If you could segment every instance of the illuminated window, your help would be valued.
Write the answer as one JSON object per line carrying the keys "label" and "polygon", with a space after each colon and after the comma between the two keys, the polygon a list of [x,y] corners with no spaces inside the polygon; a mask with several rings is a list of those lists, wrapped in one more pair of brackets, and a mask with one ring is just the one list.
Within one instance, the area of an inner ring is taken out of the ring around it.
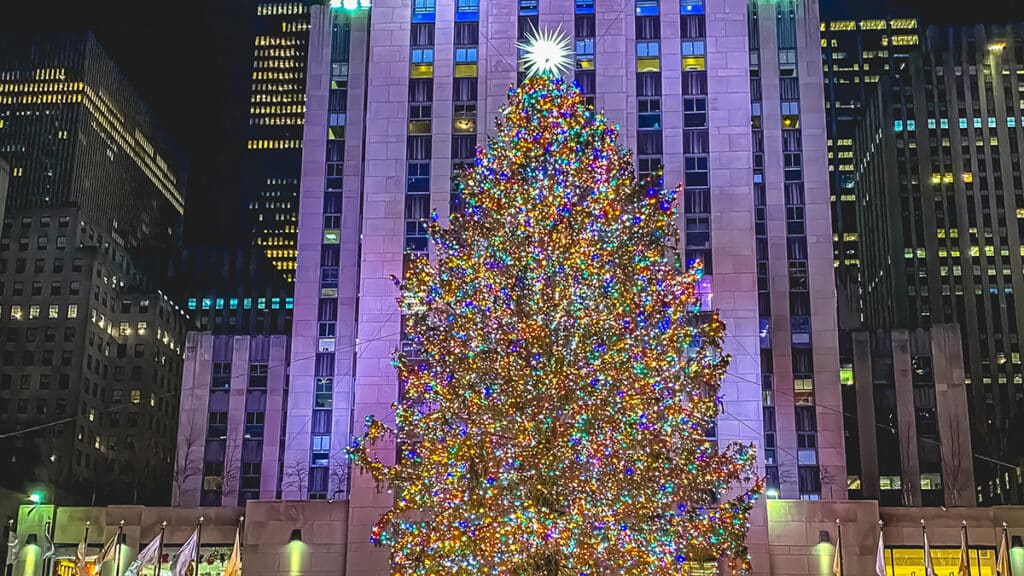
{"label": "illuminated window", "polygon": [[21,305],[11,305],[10,315],[11,319],[21,320],[23,315]]}
{"label": "illuminated window", "polygon": [[657,58],[660,54],[660,43],[657,41],[641,41],[637,43],[637,58]]}
{"label": "illuminated window", "polygon": [[880,484],[880,489],[885,490],[897,490],[901,489],[901,478],[898,476],[882,476],[879,478]]}
{"label": "illuminated window", "polygon": [[71,304],[73,305],[68,305],[67,312],[67,319],[73,319],[78,317],[78,305]]}
{"label": "illuminated window", "polygon": [[141,404],[141,389],[132,389],[130,392],[130,402],[134,404]]}
{"label": "illuminated window", "polygon": [[39,318],[40,312],[40,305],[31,305],[29,309],[29,319],[35,319]]}
{"label": "illuminated window", "polygon": [[130,327],[130,323],[126,321],[119,322],[119,336],[129,336],[131,333]]}
{"label": "illuminated window", "polygon": [[137,325],[137,331],[138,335],[142,336],[146,335],[147,329],[148,327],[148,323],[144,321],[140,321]]}
{"label": "illuminated window", "polygon": [[59,305],[48,305],[48,319],[57,319],[59,316]]}

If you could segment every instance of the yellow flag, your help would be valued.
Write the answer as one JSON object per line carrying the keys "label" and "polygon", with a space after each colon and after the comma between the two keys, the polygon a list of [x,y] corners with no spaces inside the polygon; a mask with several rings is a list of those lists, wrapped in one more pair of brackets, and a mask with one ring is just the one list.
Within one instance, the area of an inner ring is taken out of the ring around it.
{"label": "yellow flag", "polygon": [[225,565],[224,572],[224,576],[241,576],[241,570],[242,566],[240,548],[240,530],[236,529],[236,534],[232,551],[230,556]]}

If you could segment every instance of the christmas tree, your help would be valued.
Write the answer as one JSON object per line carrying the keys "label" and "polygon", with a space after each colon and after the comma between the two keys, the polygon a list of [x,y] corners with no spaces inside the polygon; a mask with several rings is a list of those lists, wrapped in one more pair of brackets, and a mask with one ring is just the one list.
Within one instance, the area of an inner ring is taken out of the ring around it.
{"label": "christmas tree", "polygon": [[[389,547],[395,575],[681,574],[687,562],[727,560],[736,572],[749,570],[749,555],[744,544],[750,510],[760,491],[751,445],[718,446],[705,438],[722,407],[718,390],[729,360],[720,349],[725,327],[716,314],[700,312],[696,289],[701,266],[686,267],[677,251],[676,196],[659,184],[637,185],[630,153],[616,145],[617,127],[585,104],[580,92],[561,80],[537,75],[511,91],[492,140],[460,183],[461,206],[443,227],[435,216],[429,228],[436,258],[414,257],[407,263],[399,303],[415,352],[394,358],[403,395],[395,407],[395,428],[372,417],[350,451],[354,461],[396,498],[370,537]],[[398,445],[397,463],[390,467],[371,457],[374,444],[392,438]]]}

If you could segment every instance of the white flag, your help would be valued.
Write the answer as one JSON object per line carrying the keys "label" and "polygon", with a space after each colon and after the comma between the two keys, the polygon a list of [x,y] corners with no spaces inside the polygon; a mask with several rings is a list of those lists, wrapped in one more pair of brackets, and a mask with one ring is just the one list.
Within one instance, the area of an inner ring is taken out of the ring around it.
{"label": "white flag", "polygon": [[8,565],[12,565],[17,561],[21,546],[16,533],[12,530],[9,534],[6,562]]}
{"label": "white flag", "polygon": [[224,568],[224,576],[241,576],[241,570],[242,566],[240,546],[240,530],[236,529],[236,534],[232,551],[230,556]]}
{"label": "white flag", "polygon": [[196,530],[181,547],[171,562],[171,576],[188,576],[188,569],[191,562],[195,559],[198,548],[198,530]]}
{"label": "white flag", "polygon": [[125,576],[137,576],[146,566],[155,566],[159,560],[159,556],[162,544],[162,532],[142,550],[134,561],[130,564],[125,573]]}
{"label": "white flag", "polygon": [[925,576],[936,576],[934,569],[932,557],[927,537],[927,533],[923,532],[924,557],[925,567]]}
{"label": "white flag", "polygon": [[886,576],[885,561],[885,554],[883,533],[880,529],[879,536],[877,554],[875,572],[876,576]]}
{"label": "white flag", "polygon": [[84,536],[83,538],[77,546],[75,558],[75,570],[76,576],[87,576],[86,565],[87,544]]}

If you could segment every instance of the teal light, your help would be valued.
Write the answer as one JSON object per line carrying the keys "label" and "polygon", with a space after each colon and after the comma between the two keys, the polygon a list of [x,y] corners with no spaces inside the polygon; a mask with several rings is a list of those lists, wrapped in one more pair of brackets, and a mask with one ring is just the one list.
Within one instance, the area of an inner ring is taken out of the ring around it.
{"label": "teal light", "polygon": [[34,491],[28,496],[29,501],[36,505],[38,505],[42,503],[44,499],[44,494],[40,491]]}
{"label": "teal light", "polygon": [[329,7],[333,10],[342,10],[349,11],[368,10],[371,6],[371,0],[330,0]]}

